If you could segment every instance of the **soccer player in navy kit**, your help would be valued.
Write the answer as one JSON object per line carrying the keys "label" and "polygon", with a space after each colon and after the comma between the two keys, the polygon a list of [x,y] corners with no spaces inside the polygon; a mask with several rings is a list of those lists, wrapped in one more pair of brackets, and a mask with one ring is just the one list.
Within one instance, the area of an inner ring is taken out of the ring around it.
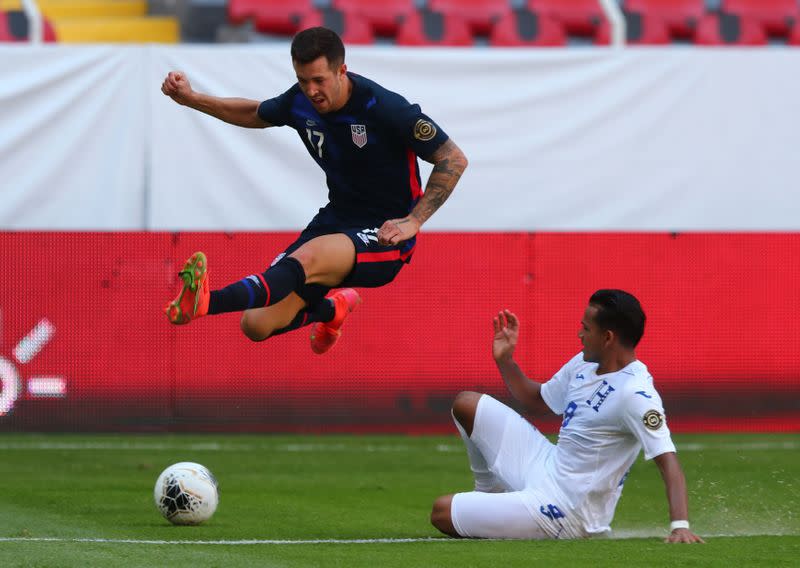
{"label": "soccer player in navy kit", "polygon": [[[244,310],[241,326],[246,336],[256,342],[312,323],[311,344],[314,353],[325,353],[337,341],[345,317],[361,302],[358,293],[350,287],[377,287],[390,283],[414,253],[416,233],[449,196],[467,165],[466,157],[440,126],[422,112],[420,107],[366,78],[346,71],[344,46],[337,33],[317,26],[300,32],[294,37],[290,51],[298,82],[280,96],[261,102],[238,98],[219,98],[195,92],[182,72],[169,72],[161,91],[175,101],[235,125],[252,128],[288,126],[296,130],[312,158],[326,172],[329,200],[295,241],[263,273],[251,275],[220,290],[209,291],[206,255],[194,253],[180,273],[184,285],[176,299],[168,304],[165,311],[171,324],[184,324],[202,315]],[[417,156],[434,165],[423,194]],[[332,288],[342,288],[329,298],[325,297]]]}

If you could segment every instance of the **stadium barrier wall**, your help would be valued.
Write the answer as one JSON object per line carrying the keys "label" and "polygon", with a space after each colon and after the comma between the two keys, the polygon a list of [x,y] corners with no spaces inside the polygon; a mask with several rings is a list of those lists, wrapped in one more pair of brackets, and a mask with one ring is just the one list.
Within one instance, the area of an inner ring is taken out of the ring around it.
{"label": "stadium barrier wall", "polygon": [[197,89],[219,95],[268,99],[294,82],[286,46],[0,46],[0,181],[0,285],[0,430],[172,430],[451,431],[447,409],[458,390],[477,389],[507,397],[489,355],[490,317],[505,305],[521,315],[525,329],[518,360],[533,377],[547,378],[578,349],[577,326],[586,298],[598,287],[623,287],[641,296],[651,320],[639,355],[649,365],[665,398],[673,430],[797,430],[799,374],[790,364],[799,335],[792,314],[798,303],[800,209],[795,152],[800,79],[797,50],[651,49],[520,50],[356,48],[348,50],[348,66],[421,104],[468,154],[471,166],[451,198],[426,226],[414,261],[389,288],[365,291],[365,304],[348,324],[345,340],[323,359],[310,355],[305,329],[255,346],[240,335],[236,315],[219,316],[179,329],[167,325],[159,309],[175,293],[178,264],[194,250],[205,250],[213,261],[212,282],[218,286],[264,268],[325,201],[324,180],[290,129],[242,130],[174,104],[158,90],[167,70],[184,69]]}
{"label": "stadium barrier wall", "polygon": [[[237,313],[208,317],[181,327],[168,325],[161,308],[176,293],[178,263],[197,249],[209,254],[211,286],[220,286],[265,268],[293,237],[293,233],[0,232],[0,339],[0,431],[175,431],[452,432],[448,408],[460,390],[479,390],[509,400],[491,357],[491,317],[504,307],[515,311],[523,322],[517,360],[530,376],[545,380],[581,348],[576,335],[586,300],[597,287],[621,287],[639,295],[648,316],[647,330],[637,354],[649,367],[664,398],[673,431],[800,430],[800,374],[794,359],[800,336],[795,310],[800,303],[800,235],[793,233],[422,233],[415,257],[390,287],[363,291],[364,303],[347,323],[341,342],[325,357],[311,354],[307,328],[260,343],[248,342],[239,330]],[[552,419],[536,422],[544,431],[554,431],[559,424]]]}

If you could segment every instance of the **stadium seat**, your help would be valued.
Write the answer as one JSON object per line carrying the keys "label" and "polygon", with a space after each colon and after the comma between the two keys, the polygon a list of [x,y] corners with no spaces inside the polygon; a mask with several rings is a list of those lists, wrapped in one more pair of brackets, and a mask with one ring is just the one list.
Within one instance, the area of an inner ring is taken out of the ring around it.
{"label": "stadium seat", "polygon": [[756,21],[741,18],[731,14],[721,13],[719,14],[708,14],[702,18],[698,24],[697,30],[693,40],[696,45],[717,46],[759,46],[768,44],[766,32]]}
{"label": "stadium seat", "polygon": [[228,0],[228,20],[233,24],[238,25],[252,19],[257,30],[262,32],[288,35],[292,35],[298,31],[299,24],[302,17],[314,11],[312,0]]}
{"label": "stadium seat", "polygon": [[[25,42],[29,41],[29,24],[27,16],[23,11],[17,10],[11,10],[9,11],[0,11],[0,42]],[[44,18],[43,42],[56,42],[56,35],[50,21]]]}
{"label": "stadium seat", "polygon": [[594,37],[606,17],[599,0],[528,0],[527,6],[532,11],[549,15],[562,23],[568,34],[572,35]]}
{"label": "stadium seat", "polygon": [[331,6],[346,13],[352,13],[362,17],[368,21],[374,33],[381,36],[392,37],[396,36],[402,21],[406,15],[416,10],[415,0],[383,0],[379,1],[371,0],[332,0]]}
{"label": "stadium seat", "polygon": [[242,24],[248,20],[253,18],[265,3],[259,0],[228,0],[227,5],[227,14],[228,20],[231,24],[238,25]]}
{"label": "stadium seat", "polygon": [[670,37],[678,39],[689,39],[693,37],[699,21],[706,13],[705,0],[625,0],[623,8],[626,14],[639,14],[648,19],[659,19],[666,23]]}
{"label": "stadium seat", "polygon": [[406,46],[471,46],[475,43],[467,21],[457,15],[440,13],[428,10],[420,10],[408,14],[402,22],[395,41],[397,45]]}
{"label": "stadium seat", "polygon": [[375,42],[375,36],[367,20],[357,14],[346,12],[332,8],[326,8],[319,11],[315,10],[302,17],[297,31],[317,26],[323,26],[333,30],[342,38],[343,43],[351,45],[360,44],[371,44]]}
{"label": "stadium seat", "polygon": [[432,11],[459,16],[467,22],[473,34],[489,36],[493,23],[511,11],[509,0],[428,0],[427,7]]}
{"label": "stadium seat", "polygon": [[721,0],[720,11],[727,13],[734,14],[744,19],[749,19],[755,21],[764,27],[766,32],[770,35],[788,37],[795,24],[800,18],[800,7],[797,0]]}
{"label": "stadium seat", "polygon": [[[641,13],[624,11],[626,26],[626,43],[632,45],[663,45],[670,44],[672,40],[667,23],[659,17]],[[600,26],[595,36],[595,43],[605,45],[610,43],[611,37],[611,24],[605,20]]]}
{"label": "stadium seat", "polygon": [[566,46],[567,38],[563,26],[557,21],[545,14],[537,14],[523,8],[505,13],[492,27],[489,37],[489,45],[499,47],[550,46]]}
{"label": "stadium seat", "polygon": [[788,39],[788,44],[795,46],[800,46],[800,21],[797,21],[790,32]]}

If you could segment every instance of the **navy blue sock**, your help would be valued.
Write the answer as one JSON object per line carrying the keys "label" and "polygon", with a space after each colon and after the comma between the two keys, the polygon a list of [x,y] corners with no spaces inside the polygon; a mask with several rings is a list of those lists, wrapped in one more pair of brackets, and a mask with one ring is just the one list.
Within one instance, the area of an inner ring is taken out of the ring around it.
{"label": "navy blue sock", "polygon": [[325,298],[308,310],[313,314],[309,317],[312,317],[314,322],[329,322],[334,318],[335,312],[335,308],[333,303],[330,299]]}
{"label": "navy blue sock", "polygon": [[213,314],[240,311],[272,305],[282,300],[292,292],[300,291],[305,283],[305,271],[299,261],[292,257],[285,257],[261,274],[248,276],[220,290],[211,291],[208,314]]}
{"label": "navy blue sock", "polygon": [[334,318],[334,307],[332,302],[327,299],[323,299],[313,306],[300,311],[290,323],[286,327],[275,330],[270,336],[279,335],[299,328],[315,322],[327,322]]}

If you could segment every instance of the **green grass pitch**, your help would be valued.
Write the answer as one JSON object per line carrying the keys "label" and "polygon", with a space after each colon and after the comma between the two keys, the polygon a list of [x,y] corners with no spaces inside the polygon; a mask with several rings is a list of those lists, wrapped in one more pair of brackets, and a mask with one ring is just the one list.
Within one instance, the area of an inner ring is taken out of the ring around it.
{"label": "green grass pitch", "polygon": [[[707,545],[665,545],[661,541],[669,521],[663,486],[655,464],[638,461],[628,479],[613,525],[617,537],[603,540],[531,542],[513,541],[462,541],[441,537],[428,521],[431,503],[437,495],[468,489],[471,483],[465,454],[458,437],[352,436],[172,435],[51,435],[1,434],[0,445],[0,567],[167,566],[394,567],[549,566],[800,566],[800,434],[674,436],[689,484],[692,528],[707,540]],[[152,496],[154,481],[163,468],[178,461],[195,461],[206,465],[220,481],[220,506],[208,524],[194,527],[174,527],[158,515]]]}

